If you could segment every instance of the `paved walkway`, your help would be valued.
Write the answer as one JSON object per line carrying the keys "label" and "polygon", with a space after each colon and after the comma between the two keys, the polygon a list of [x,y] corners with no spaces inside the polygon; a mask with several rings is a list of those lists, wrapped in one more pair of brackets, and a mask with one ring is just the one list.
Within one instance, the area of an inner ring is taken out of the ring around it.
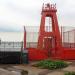
{"label": "paved walkway", "polygon": [[64,75],[64,72],[60,71],[56,71],[52,72],[47,74],[48,75]]}
{"label": "paved walkway", "polygon": [[46,73],[50,70],[46,69],[39,69],[35,67],[23,65],[24,66],[13,66],[14,68],[23,70],[27,70],[28,71],[28,75],[46,75]]}
{"label": "paved walkway", "polygon": [[21,75],[21,73],[17,71],[9,71],[5,69],[0,68],[0,75]]}
{"label": "paved walkway", "polygon": [[[74,64],[69,64],[71,65],[67,67],[59,70],[51,70],[45,69],[41,69],[34,67],[33,67],[30,65],[8,65],[0,66],[0,75],[22,75],[21,72],[24,71],[28,71],[28,74],[29,75],[64,75],[65,72],[70,71],[74,71],[75,73],[75,63],[74,65],[75,62],[72,63]],[[27,74],[23,74],[26,75],[27,75]]]}

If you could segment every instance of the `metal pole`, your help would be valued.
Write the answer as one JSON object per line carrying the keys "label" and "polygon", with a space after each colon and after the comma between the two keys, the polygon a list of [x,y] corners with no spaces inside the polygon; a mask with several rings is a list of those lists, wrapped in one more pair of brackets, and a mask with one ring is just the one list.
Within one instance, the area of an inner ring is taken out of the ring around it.
{"label": "metal pole", "polygon": [[[69,30],[68,32],[68,45],[71,45],[69,43]],[[70,47],[71,46],[69,46],[69,47]]]}
{"label": "metal pole", "polygon": [[26,48],[26,30],[24,25],[24,51]]}
{"label": "metal pole", "polygon": [[61,28],[61,46],[62,44],[62,37],[63,33],[62,35],[63,30],[62,32],[62,25]]}
{"label": "metal pole", "polygon": [[75,29],[74,31],[74,49],[75,47]]}

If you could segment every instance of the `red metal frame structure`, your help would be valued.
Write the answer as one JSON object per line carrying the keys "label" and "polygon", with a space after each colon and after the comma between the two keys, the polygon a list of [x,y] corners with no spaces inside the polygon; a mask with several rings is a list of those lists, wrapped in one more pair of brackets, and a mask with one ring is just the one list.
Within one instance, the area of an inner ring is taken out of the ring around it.
{"label": "red metal frame structure", "polygon": [[[37,48],[28,48],[28,52],[29,60],[41,60],[49,58],[61,59],[65,59],[63,60],[68,59],[75,59],[75,48],[66,48],[62,46],[62,38],[60,34],[58,23],[56,12],[57,12],[56,5],[57,4],[47,4],[44,6],[43,4],[42,11],[41,15],[42,13],[40,28],[38,40],[38,43]],[[46,17],[50,17],[52,20],[52,31],[48,32],[45,31],[45,26],[46,28],[45,23],[45,19]],[[26,30],[24,33],[24,49],[26,46]]]}
{"label": "red metal frame structure", "polygon": [[[42,8],[42,17],[41,17],[40,31],[39,31],[39,38],[38,38],[38,49],[45,49],[45,50],[50,50],[51,51],[50,53],[54,53],[52,55],[55,55],[56,51],[57,50],[61,48],[61,36],[60,36],[59,26],[58,25],[57,15],[56,15],[57,9],[56,9],[56,4],[47,4],[45,6],[43,5],[43,8]],[[50,17],[52,19],[52,32],[46,32],[45,29],[46,26],[45,26],[45,19],[46,17]],[[53,47],[52,44],[53,44]],[[52,51],[51,51],[52,50]]]}

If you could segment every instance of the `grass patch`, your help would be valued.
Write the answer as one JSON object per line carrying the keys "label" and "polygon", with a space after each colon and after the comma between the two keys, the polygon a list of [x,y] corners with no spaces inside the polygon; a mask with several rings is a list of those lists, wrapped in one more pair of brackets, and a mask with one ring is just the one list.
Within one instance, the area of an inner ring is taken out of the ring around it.
{"label": "grass patch", "polygon": [[55,60],[57,61],[49,60],[43,60],[39,62],[37,62],[39,63],[32,65],[40,68],[51,69],[51,70],[54,69],[60,69],[68,66],[68,65],[65,61]]}

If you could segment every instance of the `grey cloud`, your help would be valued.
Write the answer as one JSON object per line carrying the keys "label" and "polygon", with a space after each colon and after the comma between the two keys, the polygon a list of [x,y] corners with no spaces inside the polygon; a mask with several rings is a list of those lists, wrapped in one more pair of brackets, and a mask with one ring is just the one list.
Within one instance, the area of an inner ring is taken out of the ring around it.
{"label": "grey cloud", "polygon": [[[19,5],[18,5],[15,3],[9,0],[7,0],[6,4],[5,5],[9,10],[10,11],[11,11],[14,16],[15,14],[17,18],[19,15],[19,18],[23,18],[21,19],[26,20],[26,19],[29,21],[25,23],[29,25],[34,25],[32,24],[36,25],[40,25],[41,12],[41,8],[44,1],[46,2],[50,2],[50,0],[46,1],[48,0],[40,0],[34,1],[34,5],[36,2],[36,6],[32,5],[34,6],[28,5],[30,6],[27,5],[26,7],[22,7]],[[56,3],[57,4],[57,8],[58,12],[57,10],[58,20],[60,25],[65,25],[65,26],[70,24],[73,25],[74,24],[75,25],[74,21],[75,23],[74,19],[75,21],[75,7],[74,9],[75,5],[74,3],[75,3],[74,1],[73,3],[72,0],[51,0],[52,3]],[[2,27],[2,29],[0,25],[0,27],[1,31],[3,28],[3,30],[12,31],[21,31],[21,27],[20,29],[21,26],[18,27],[17,25],[16,28],[12,26],[12,29],[10,25],[9,28]],[[4,25],[6,25],[5,23]]]}
{"label": "grey cloud", "polygon": [[[21,7],[11,3],[8,3],[8,8],[13,12],[16,14],[18,14],[18,16],[22,16],[24,19],[26,17],[32,20],[32,19],[37,20],[38,16],[36,16],[40,14],[40,8],[39,7],[37,8],[38,7],[25,8],[21,8]],[[39,17],[40,17],[40,16],[39,15]]]}

